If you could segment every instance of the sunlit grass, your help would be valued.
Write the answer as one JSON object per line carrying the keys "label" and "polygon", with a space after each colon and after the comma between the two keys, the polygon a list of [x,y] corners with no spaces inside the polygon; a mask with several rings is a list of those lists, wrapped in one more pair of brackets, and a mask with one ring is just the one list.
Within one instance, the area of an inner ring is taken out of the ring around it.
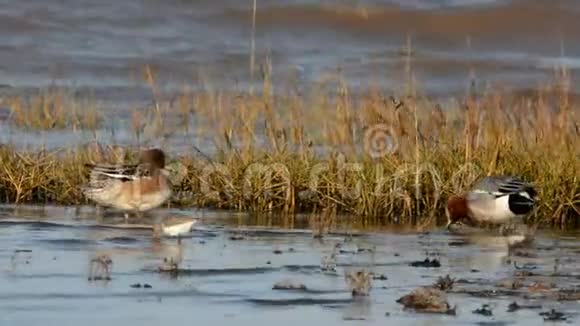
{"label": "sunlit grass", "polygon": [[[561,86],[539,91],[534,96],[517,97],[501,92],[490,93],[477,99],[467,97],[453,104],[438,103],[416,96],[393,98],[374,88],[355,96],[341,79],[330,80],[306,94],[281,91],[275,94],[266,73],[262,91],[253,94],[210,91],[193,92],[187,89],[170,102],[161,100],[153,73],[146,70],[146,79],[157,99],[148,110],[134,110],[129,125],[138,142],[146,133],[149,137],[192,136],[191,132],[213,140],[212,155],[201,156],[197,148],[171,159],[187,167],[187,173],[174,184],[175,195],[170,205],[222,208],[258,212],[276,212],[285,217],[300,212],[321,214],[310,222],[323,234],[336,214],[347,213],[362,221],[428,226],[443,216],[445,201],[449,196],[465,189],[477,179],[488,174],[516,174],[537,185],[542,200],[538,210],[529,222],[562,227],[577,227],[580,214],[580,108],[568,100],[567,90]],[[65,204],[86,204],[80,190],[87,177],[82,164],[92,161],[122,162],[134,156],[134,149],[123,150],[93,146],[55,151],[26,152],[7,145],[0,148],[0,196],[7,202],[41,202]],[[12,99],[13,123],[21,127],[54,128],[68,125],[80,110],[69,112],[56,94],[44,94],[41,99]],[[384,146],[384,130],[396,146]],[[96,128],[96,123],[77,123],[78,128]]]}

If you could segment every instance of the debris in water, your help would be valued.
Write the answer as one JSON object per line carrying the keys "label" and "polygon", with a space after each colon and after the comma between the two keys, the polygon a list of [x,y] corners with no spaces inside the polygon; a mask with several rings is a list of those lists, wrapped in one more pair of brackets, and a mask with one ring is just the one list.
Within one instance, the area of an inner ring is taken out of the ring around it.
{"label": "debris in water", "polygon": [[321,270],[327,272],[336,272],[336,255],[334,252],[329,256],[323,256],[321,264]]}
{"label": "debris in water", "polygon": [[565,321],[568,319],[567,318],[564,313],[556,311],[555,309],[551,309],[551,310],[547,312],[543,312],[539,313],[539,315],[544,317],[544,321]]}
{"label": "debris in water", "polygon": [[507,289],[515,290],[519,289],[524,286],[523,285],[522,282],[518,279],[504,279],[506,280],[502,280],[497,283],[496,286],[499,287]]}
{"label": "debris in water", "polygon": [[556,286],[554,285],[556,284],[543,282],[537,281],[539,282],[535,282],[528,286],[529,291],[532,292],[538,292],[547,291],[552,289]]}
{"label": "debris in water", "polygon": [[522,266],[518,266],[517,262],[514,261],[514,268],[517,270],[526,270],[528,271],[533,270],[537,268],[538,267],[532,264],[528,263],[527,263]]}
{"label": "debris in water", "polygon": [[272,252],[277,255],[284,253],[282,251],[282,250],[277,249]]}
{"label": "debris in water", "polygon": [[371,253],[375,252],[376,248],[376,246],[371,247],[373,248],[358,248],[357,251],[358,253],[362,253],[366,252]]}
{"label": "debris in water", "polygon": [[236,241],[245,240],[245,237],[242,235],[238,234],[234,234],[229,237],[229,240]]}
{"label": "debris in water", "polygon": [[113,262],[109,255],[103,254],[91,259],[90,264],[90,268],[88,280],[90,281],[105,280],[111,280],[110,274],[111,272],[111,267]]}
{"label": "debris in water", "polygon": [[365,270],[360,270],[356,272],[346,273],[345,276],[345,280],[350,289],[353,297],[360,296],[368,296],[370,292],[371,287],[371,280],[372,278],[371,273]]}
{"label": "debris in water", "polygon": [[433,259],[425,258],[423,261],[419,261],[411,262],[409,265],[413,267],[418,267],[433,268],[437,268],[441,267],[440,261],[438,259],[434,258]]}
{"label": "debris in water", "polygon": [[483,304],[481,308],[476,309],[472,311],[473,312],[471,313],[478,314],[485,316],[492,316],[493,314],[493,313],[489,305],[487,304]]}
{"label": "debris in water", "polygon": [[437,281],[434,285],[434,287],[442,291],[447,291],[452,289],[454,284],[456,280],[455,279],[450,277],[448,273],[445,277],[439,277]]}
{"label": "debris in water", "polygon": [[517,270],[514,272],[514,276],[519,277],[526,277],[535,276],[533,275],[535,274],[528,270]]}
{"label": "debris in water", "polygon": [[168,273],[172,275],[173,276],[177,276],[178,273],[179,275],[179,266],[181,262],[180,258],[175,259],[172,257],[168,257],[170,258],[164,258],[163,263],[158,269],[159,272],[164,273]]}
{"label": "debris in water", "polygon": [[380,280],[384,281],[389,279],[383,274],[375,275],[374,273],[370,273],[372,274],[372,279],[375,280]]}
{"label": "debris in water", "polygon": [[514,312],[523,309],[540,309],[543,307],[540,305],[520,305],[514,301],[509,306],[508,304],[508,308],[507,312]]}
{"label": "debris in water", "polygon": [[307,290],[306,286],[302,283],[296,282],[294,282],[291,280],[286,279],[275,283],[272,289],[275,290]]}
{"label": "debris in water", "polygon": [[402,304],[405,309],[412,309],[417,312],[440,313],[452,315],[456,315],[456,307],[452,308],[448,302],[447,303],[445,292],[432,287],[422,287],[412,291],[411,293],[400,298],[395,302]]}
{"label": "debris in water", "polygon": [[129,286],[132,288],[142,288],[142,287],[146,289],[149,289],[153,287],[149,284],[145,283],[143,283],[143,285],[140,283],[136,283]]}

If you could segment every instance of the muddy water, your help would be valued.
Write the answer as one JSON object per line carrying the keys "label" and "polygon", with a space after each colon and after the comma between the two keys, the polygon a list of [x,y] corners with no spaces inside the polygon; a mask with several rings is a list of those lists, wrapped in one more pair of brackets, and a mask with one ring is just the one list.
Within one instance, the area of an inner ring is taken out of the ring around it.
{"label": "muddy water", "polygon": [[[436,230],[422,234],[391,232],[353,232],[330,234],[322,240],[313,239],[308,231],[300,228],[256,227],[245,216],[206,211],[194,213],[204,219],[179,245],[175,239],[165,239],[160,243],[151,242],[151,231],[143,228],[127,229],[104,227],[102,223],[115,223],[118,219],[108,215],[98,224],[93,212],[88,209],[49,207],[2,207],[0,222],[0,258],[2,269],[0,273],[0,325],[49,325],[108,324],[175,325],[215,323],[244,325],[267,324],[289,325],[330,323],[334,324],[493,325],[538,325],[544,322],[539,313],[554,309],[564,313],[568,322],[577,323],[579,305],[574,301],[560,301],[546,294],[556,291],[551,287],[573,289],[579,284],[578,275],[580,242],[574,236],[539,234],[534,243],[507,256],[506,248],[499,238],[473,239]],[[458,280],[448,295],[449,304],[457,306],[456,315],[423,314],[404,309],[395,300],[420,286],[430,285],[447,273]],[[352,298],[344,280],[344,273],[361,269],[386,276],[386,280],[373,280],[369,297]],[[110,280],[89,281],[89,260],[106,253],[112,260]],[[172,275],[157,272],[164,259],[181,257],[180,274]],[[284,291],[271,289],[275,283],[284,280],[305,285],[305,290]],[[336,250],[336,271],[321,271],[321,258]],[[439,259],[441,268],[410,267],[410,263],[426,259]],[[153,220],[167,214],[187,215],[193,212],[160,210],[147,218]],[[472,312],[488,303],[493,314],[487,317]],[[518,280],[524,285],[518,288],[505,284],[514,281],[514,273],[529,275]],[[508,312],[508,307],[513,301],[520,305],[539,306]],[[552,275],[557,257],[557,276]]]}

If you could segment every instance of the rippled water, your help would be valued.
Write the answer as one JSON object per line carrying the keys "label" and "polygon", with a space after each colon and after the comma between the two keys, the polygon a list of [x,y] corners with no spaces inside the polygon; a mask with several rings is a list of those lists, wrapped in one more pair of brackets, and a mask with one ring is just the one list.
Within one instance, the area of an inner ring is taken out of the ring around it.
{"label": "rippled water", "polygon": [[[402,87],[405,60],[400,54],[408,36],[412,36],[415,53],[413,64],[426,92],[432,94],[462,93],[467,87],[470,71],[476,75],[482,88],[488,82],[501,81],[515,87],[536,87],[539,80],[550,75],[556,65],[565,64],[574,69],[578,69],[580,8],[576,1],[440,0],[413,0],[319,1],[299,0],[269,1],[257,0],[256,50],[258,63],[264,62],[266,55],[271,58],[275,81],[292,77],[303,83],[325,78],[323,74],[340,68],[353,86],[369,84],[372,79],[389,88]],[[0,4],[0,84],[21,88],[41,87],[53,82],[90,91],[96,98],[124,106],[150,96],[141,79],[143,65],[150,64],[158,68],[164,85],[170,89],[197,82],[200,74],[220,88],[244,87],[249,80],[252,1],[127,0],[121,1],[54,0],[32,1],[2,0]]]}
{"label": "rippled water", "polygon": [[[243,214],[159,210],[152,215],[151,220],[170,214],[202,216],[203,222],[179,245],[175,239],[164,239],[160,244],[151,241],[151,232],[145,228],[123,229],[111,227],[118,219],[109,216],[99,223],[90,209],[51,207],[2,207],[0,221],[0,324],[5,325],[54,325],[102,324],[117,325],[202,324],[210,322],[244,325],[265,324],[294,325],[298,323],[308,325],[324,323],[339,324],[477,324],[481,325],[542,324],[544,319],[538,313],[555,308],[574,324],[578,319],[578,304],[574,301],[560,301],[541,298],[543,292],[532,290],[534,280],[553,284],[559,288],[576,288],[580,283],[578,254],[580,247],[576,237],[541,233],[530,247],[518,249],[509,260],[501,238],[473,239],[436,230],[423,234],[387,231],[371,233],[354,230],[351,234],[331,234],[322,240],[314,239],[307,230],[298,228],[257,227]],[[422,314],[403,309],[395,300],[419,286],[430,285],[447,273],[459,280],[447,300],[457,307],[457,315]],[[352,298],[344,280],[344,273],[362,269],[386,276],[387,280],[374,280],[369,297]],[[109,254],[113,262],[110,281],[89,281],[89,261],[99,254]],[[181,256],[181,273],[176,277],[156,272],[164,258]],[[341,244],[337,256],[336,272],[321,271],[321,258],[331,253],[336,244]],[[516,290],[497,285],[523,271],[535,274],[520,278],[525,286]],[[272,286],[283,279],[304,284],[307,289],[291,291],[273,290]],[[410,267],[410,263],[427,258],[437,258],[442,265],[438,268]],[[507,312],[508,305],[514,301],[521,305],[541,305],[537,308]],[[493,311],[493,316],[483,316],[471,312],[487,303]],[[556,257],[558,276],[552,276]]]}
{"label": "rippled water", "polygon": [[[311,90],[313,83],[327,80],[339,71],[354,91],[374,85],[388,92],[403,92],[408,85],[406,48],[410,39],[412,51],[410,62],[420,93],[435,96],[462,95],[474,85],[477,92],[484,92],[491,86],[504,86],[513,90],[529,90],[552,80],[555,67],[567,66],[573,79],[579,67],[580,41],[580,7],[577,1],[567,0],[542,1],[494,0],[363,0],[357,1],[257,0],[255,41],[256,69],[253,80],[250,71],[252,28],[252,1],[130,0],[117,1],[59,0],[0,0],[0,97],[30,92],[53,84],[73,90],[78,97],[99,103],[107,125],[97,132],[97,138],[107,142],[129,143],[134,140],[129,132],[128,110],[151,105],[153,97],[150,87],[144,82],[144,67],[149,64],[157,73],[157,84],[166,100],[185,87],[196,89],[242,90],[258,85],[263,65],[270,62],[275,91],[293,88]],[[9,114],[9,108],[0,107],[0,142],[52,147],[93,139],[92,133],[51,132],[46,134],[30,134],[3,124]],[[197,147],[207,149],[203,139],[196,139]],[[577,91],[577,83],[572,83],[572,91]]]}

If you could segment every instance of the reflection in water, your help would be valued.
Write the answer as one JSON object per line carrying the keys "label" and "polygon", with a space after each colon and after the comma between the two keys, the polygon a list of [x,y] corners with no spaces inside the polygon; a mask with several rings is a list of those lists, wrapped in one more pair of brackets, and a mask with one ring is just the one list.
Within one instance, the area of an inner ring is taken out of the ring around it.
{"label": "reflection in water", "polygon": [[347,306],[343,314],[343,320],[364,320],[369,319],[372,315],[372,301],[370,297],[357,297],[351,304]]}

